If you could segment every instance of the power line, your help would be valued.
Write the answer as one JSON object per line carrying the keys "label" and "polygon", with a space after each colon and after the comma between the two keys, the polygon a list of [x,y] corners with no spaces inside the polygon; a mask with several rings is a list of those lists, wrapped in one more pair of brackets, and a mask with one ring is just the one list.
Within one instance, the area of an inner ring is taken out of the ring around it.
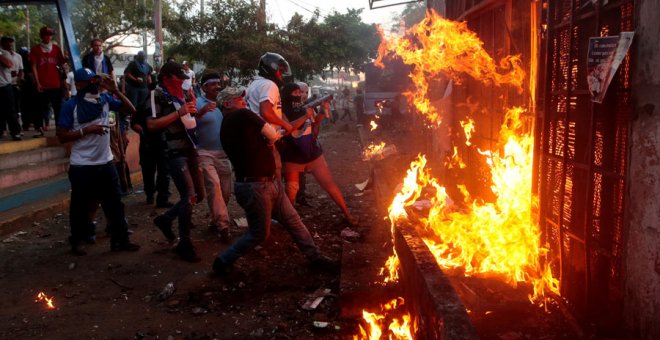
{"label": "power line", "polygon": [[[316,14],[316,12],[308,9],[308,8],[305,7],[292,0],[287,0],[296,6],[312,14]],[[319,13],[319,15],[325,19],[326,17],[326,16]]]}

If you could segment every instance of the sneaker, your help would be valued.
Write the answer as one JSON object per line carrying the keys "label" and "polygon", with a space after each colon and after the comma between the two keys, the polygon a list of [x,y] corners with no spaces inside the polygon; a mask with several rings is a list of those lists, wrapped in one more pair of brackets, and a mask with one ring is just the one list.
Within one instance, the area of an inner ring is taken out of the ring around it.
{"label": "sneaker", "polygon": [[125,242],[111,243],[111,251],[115,252],[116,251],[138,251],[140,248],[140,246],[129,241],[123,241]]}
{"label": "sneaker", "polygon": [[219,235],[220,239],[223,243],[227,243],[231,240],[231,236],[229,228],[224,228],[219,231]]}
{"label": "sneaker", "polygon": [[212,268],[214,273],[219,276],[226,276],[229,272],[230,271],[232,266],[224,263],[220,258],[216,258],[213,263]]}
{"label": "sneaker", "polygon": [[36,129],[34,134],[33,137],[34,138],[39,138],[44,137],[44,129],[42,128],[38,128],[40,129]]}
{"label": "sneaker", "polygon": [[21,136],[17,134],[18,135],[12,135],[11,138],[13,141],[20,141],[22,140]]}
{"label": "sneaker", "polygon": [[190,241],[181,241],[176,247],[175,251],[182,259],[188,262],[195,263],[200,262],[201,258],[197,255]]}
{"label": "sneaker", "polygon": [[341,263],[328,257],[324,255],[320,255],[309,263],[310,267],[314,270],[333,272],[338,271],[341,267]]}
{"label": "sneaker", "polygon": [[155,218],[154,217],[153,223],[158,227],[169,242],[173,242],[176,238],[173,232],[172,231],[172,222],[167,216],[163,215],[160,215]]}

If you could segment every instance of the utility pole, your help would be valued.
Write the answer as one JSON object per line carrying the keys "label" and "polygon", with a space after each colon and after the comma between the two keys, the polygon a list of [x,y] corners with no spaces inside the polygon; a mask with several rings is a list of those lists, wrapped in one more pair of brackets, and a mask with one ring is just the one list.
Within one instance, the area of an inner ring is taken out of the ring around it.
{"label": "utility pole", "polygon": [[257,21],[259,30],[262,31],[265,29],[266,23],[266,0],[260,0],[259,8],[257,12]]}
{"label": "utility pole", "polygon": [[31,47],[30,36],[30,13],[29,6],[26,5],[26,31],[27,37],[26,35],[27,41],[26,45],[28,50],[29,51]]}
{"label": "utility pole", "polygon": [[163,57],[164,49],[163,45],[162,22],[162,0],[154,0],[154,16],[155,36],[156,44],[155,42],[154,63],[155,67],[161,66],[163,62]]}
{"label": "utility pole", "polygon": [[[147,29],[144,29],[143,32],[143,51],[146,57],[147,55],[148,57],[147,48]],[[148,19],[148,13],[146,4],[146,0],[143,0],[143,4],[144,16],[145,23]]]}

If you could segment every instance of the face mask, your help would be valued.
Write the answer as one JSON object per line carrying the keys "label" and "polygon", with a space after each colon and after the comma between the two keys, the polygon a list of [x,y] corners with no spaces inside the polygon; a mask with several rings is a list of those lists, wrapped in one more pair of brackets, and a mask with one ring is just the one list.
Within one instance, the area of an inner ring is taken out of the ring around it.
{"label": "face mask", "polygon": [[297,107],[302,106],[302,101],[301,96],[290,96],[292,104],[293,107]]}

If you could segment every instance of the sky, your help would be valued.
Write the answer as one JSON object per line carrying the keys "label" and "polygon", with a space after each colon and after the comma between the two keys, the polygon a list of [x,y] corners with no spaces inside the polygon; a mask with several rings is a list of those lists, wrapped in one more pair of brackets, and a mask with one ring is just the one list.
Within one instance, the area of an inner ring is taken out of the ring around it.
{"label": "sky", "polygon": [[[297,12],[307,18],[311,17],[313,11],[317,8],[321,11],[321,16],[330,14],[335,10],[341,13],[346,13],[346,8],[363,8],[362,17],[363,22],[368,23],[378,23],[388,28],[392,22],[392,17],[399,14],[406,5],[400,5],[378,9],[369,10],[369,0],[266,0],[266,10],[269,21],[284,27],[294,13]],[[400,0],[397,2],[405,2],[409,0]]]}

